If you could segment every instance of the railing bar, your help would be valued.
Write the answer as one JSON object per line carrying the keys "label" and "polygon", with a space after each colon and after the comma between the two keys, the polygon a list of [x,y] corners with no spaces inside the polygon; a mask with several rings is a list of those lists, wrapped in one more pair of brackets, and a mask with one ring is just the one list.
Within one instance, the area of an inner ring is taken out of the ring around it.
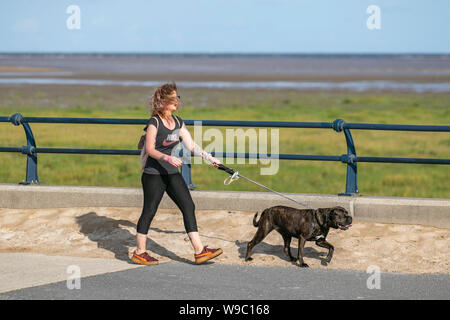
{"label": "railing bar", "polygon": [[106,149],[73,149],[51,148],[36,148],[35,151],[37,153],[55,153],[78,154],[101,154],[124,155],[138,155],[140,154],[140,150],[128,150]]}
{"label": "railing bar", "polygon": [[89,124],[132,124],[130,125],[143,124],[143,125],[147,124],[148,120],[142,119],[125,119],[103,118],[54,118],[32,117],[24,117],[22,122],[35,123],[66,123]]}
{"label": "railing bar", "polygon": [[22,150],[22,148],[18,147],[0,147],[0,152],[21,152]]}
{"label": "railing bar", "polygon": [[382,157],[365,157],[357,156],[356,162],[366,162],[397,163],[421,164],[450,164],[450,159],[444,159],[422,158],[404,158]]}
{"label": "railing bar", "polygon": [[[340,162],[343,160],[342,156],[324,155],[308,155],[286,154],[273,155],[269,154],[229,153],[222,153],[221,156],[237,158],[248,158],[269,159],[292,160],[330,161],[335,161]],[[54,153],[77,154],[102,154],[125,155],[139,155],[141,150],[128,150],[106,149],[78,149],[56,148],[35,148],[33,152],[40,153]],[[406,158],[384,157],[370,157],[358,156],[353,160],[356,162],[393,163],[437,164],[450,164],[450,159],[417,158]],[[0,147],[0,152],[23,152],[23,148],[17,147]],[[212,152],[213,156],[219,156],[218,153]]]}
{"label": "railing bar", "polygon": [[354,123],[347,123],[343,125],[343,129],[349,129],[372,130],[385,130],[408,131],[424,131],[445,132],[450,132],[450,126],[430,125],[402,125],[380,124],[376,124]]}
{"label": "railing bar", "polygon": [[318,128],[331,129],[333,126],[333,124],[328,122],[288,122],[266,121],[255,121],[221,120],[183,120],[186,125],[193,125],[197,122],[201,122],[202,126],[226,126],[249,127],[266,127],[289,128]]}
{"label": "railing bar", "polygon": [[[298,128],[333,128],[333,122],[299,122],[255,121],[227,120],[183,120],[188,125],[194,125],[196,121],[201,121],[203,126],[223,126],[258,127]],[[128,119],[106,118],[75,118],[43,117],[23,117],[21,122],[36,123],[66,123],[89,124],[126,124],[135,125],[139,124],[143,125],[147,124],[148,119]],[[414,131],[450,132],[450,126],[436,125],[413,125],[379,124],[357,123],[343,123],[343,129],[378,130]],[[10,117],[0,117],[0,122],[10,122]]]}

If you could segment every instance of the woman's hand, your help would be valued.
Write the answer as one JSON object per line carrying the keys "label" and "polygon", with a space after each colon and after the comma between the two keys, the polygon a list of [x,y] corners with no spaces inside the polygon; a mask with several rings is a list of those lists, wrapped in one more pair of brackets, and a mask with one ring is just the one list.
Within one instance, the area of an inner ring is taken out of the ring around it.
{"label": "woman's hand", "polygon": [[222,163],[216,158],[211,156],[211,162],[214,167],[217,168],[220,166],[218,165]]}
{"label": "woman's hand", "polygon": [[183,163],[182,160],[176,157],[172,156],[167,156],[167,157],[166,161],[172,165],[176,167],[180,167],[182,164]]}
{"label": "woman's hand", "polygon": [[204,151],[203,150],[202,155],[207,161],[209,161],[215,168],[219,168],[218,167],[221,162],[218,159],[214,157],[210,154]]}

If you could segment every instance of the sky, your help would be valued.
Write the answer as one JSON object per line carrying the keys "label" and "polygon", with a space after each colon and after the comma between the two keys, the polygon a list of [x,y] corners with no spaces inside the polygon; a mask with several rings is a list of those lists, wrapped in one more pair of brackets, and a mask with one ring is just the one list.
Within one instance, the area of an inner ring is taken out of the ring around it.
{"label": "sky", "polygon": [[[2,0],[0,4],[0,52],[44,52],[157,53],[443,53],[450,54],[450,0],[445,0],[294,0],[171,0],[167,1],[137,0],[118,1],[112,0]],[[375,16],[373,11],[367,12],[368,7],[374,5],[379,8],[379,16]],[[67,9],[73,5],[79,7],[79,15]],[[367,25],[368,19],[371,25],[378,23],[379,29],[369,29]]]}

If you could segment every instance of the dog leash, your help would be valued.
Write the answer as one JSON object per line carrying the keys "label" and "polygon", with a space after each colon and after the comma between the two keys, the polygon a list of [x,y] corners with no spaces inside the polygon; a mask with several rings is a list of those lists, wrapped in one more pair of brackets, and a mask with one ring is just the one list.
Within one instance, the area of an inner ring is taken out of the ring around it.
{"label": "dog leash", "polygon": [[218,169],[222,170],[231,175],[224,180],[224,185],[228,185],[237,180],[240,178],[243,178],[250,182],[259,186],[278,195],[294,202],[304,207],[311,209],[313,209],[313,208],[306,204],[299,202],[292,198],[265,186],[242,175],[239,172],[227,167],[222,164],[219,164]]}

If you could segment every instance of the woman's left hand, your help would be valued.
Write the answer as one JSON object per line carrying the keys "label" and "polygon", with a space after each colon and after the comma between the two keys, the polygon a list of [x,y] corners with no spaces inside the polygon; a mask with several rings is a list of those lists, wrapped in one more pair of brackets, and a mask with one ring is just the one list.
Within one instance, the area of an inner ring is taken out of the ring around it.
{"label": "woman's left hand", "polygon": [[218,168],[221,163],[217,158],[213,157],[211,157],[210,160],[211,164],[216,168]]}

